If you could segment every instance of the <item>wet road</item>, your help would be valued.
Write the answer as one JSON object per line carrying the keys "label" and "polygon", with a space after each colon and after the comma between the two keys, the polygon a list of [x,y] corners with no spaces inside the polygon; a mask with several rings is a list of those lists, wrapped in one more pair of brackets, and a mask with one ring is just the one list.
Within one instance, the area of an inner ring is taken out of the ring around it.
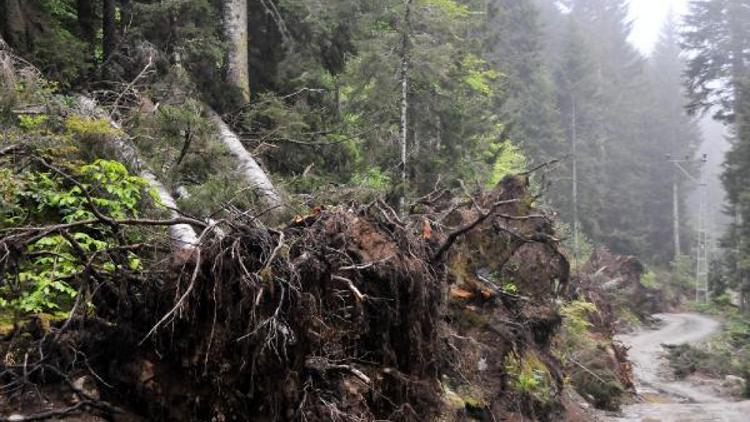
{"label": "wet road", "polygon": [[707,339],[719,330],[720,324],[716,320],[697,314],[684,313],[655,315],[664,322],[658,329],[640,331],[630,335],[620,337],[621,341],[631,347],[629,354],[634,364],[639,394],[645,398],[644,402],[624,407],[621,415],[609,416],[603,420],[616,421],[671,422],[695,422],[702,421],[741,422],[750,421],[750,401],[737,402],[719,396],[708,387],[674,380],[663,358],[663,344],[673,344],[696,343]]}

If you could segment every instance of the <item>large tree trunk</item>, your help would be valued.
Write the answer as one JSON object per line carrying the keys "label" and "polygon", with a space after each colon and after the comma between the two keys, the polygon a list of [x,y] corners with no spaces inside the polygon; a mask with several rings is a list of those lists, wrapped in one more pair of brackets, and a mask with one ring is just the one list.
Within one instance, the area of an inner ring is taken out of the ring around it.
{"label": "large tree trunk", "polygon": [[238,160],[240,165],[239,169],[245,179],[257,192],[270,209],[272,213],[276,213],[282,209],[284,202],[282,197],[269,178],[264,170],[245,148],[238,137],[216,112],[208,108],[207,114],[209,119],[215,126],[218,130],[220,139],[230,152]]}
{"label": "large tree trunk", "polygon": [[95,0],[77,0],[76,4],[78,31],[79,35],[86,42],[87,60],[92,63],[95,62],[97,22]]}
{"label": "large tree trunk", "polygon": [[24,50],[29,49],[28,19],[21,0],[5,0],[5,15],[3,18],[3,32],[6,36],[9,44],[14,48]]}
{"label": "large tree trunk", "polygon": [[119,33],[124,39],[127,34],[129,27],[132,23],[133,17],[133,5],[131,0],[120,0],[121,22],[119,30]]}
{"label": "large tree trunk", "polygon": [[77,21],[80,35],[82,39],[88,43],[91,48],[96,40],[96,17],[94,0],[77,0],[76,4],[77,16]]}
{"label": "large tree trunk", "polygon": [[250,97],[248,39],[248,17],[247,0],[224,0],[224,24],[225,32],[228,43],[227,72],[227,80],[236,86],[241,90],[245,100],[249,101]]}
{"label": "large tree trunk", "polygon": [[400,141],[401,157],[401,195],[399,201],[399,209],[402,214],[405,210],[405,199],[407,192],[407,150],[408,128],[408,118],[409,100],[408,96],[409,82],[409,66],[410,62],[409,51],[409,37],[412,0],[405,0],[404,20],[402,24],[401,55],[401,63],[400,67],[401,79],[401,108],[400,125],[401,137]]}
{"label": "large tree trunk", "polygon": [[104,58],[105,60],[111,57],[112,53],[116,50],[118,35],[116,21],[116,9],[115,0],[103,0],[103,17],[102,21],[103,37],[103,43],[102,43]]}

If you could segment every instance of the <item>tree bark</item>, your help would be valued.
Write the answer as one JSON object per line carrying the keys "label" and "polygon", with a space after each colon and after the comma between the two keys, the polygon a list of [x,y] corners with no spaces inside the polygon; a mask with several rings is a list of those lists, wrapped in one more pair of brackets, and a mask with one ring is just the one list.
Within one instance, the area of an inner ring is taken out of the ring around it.
{"label": "tree bark", "polygon": [[224,3],[224,23],[225,33],[228,43],[227,66],[227,81],[238,87],[241,91],[245,101],[249,101],[250,97],[248,38],[248,17],[247,0],[226,0]]}
{"label": "tree bark", "polygon": [[[175,199],[166,188],[140,158],[137,151],[125,136],[112,140],[111,147],[116,159],[124,163],[133,171],[137,171],[141,177],[147,181],[149,185],[157,194],[160,203],[168,209],[172,218],[180,217]],[[178,224],[169,226],[168,231],[172,246],[175,251],[175,256],[188,260],[192,253],[198,246],[199,240],[194,229],[189,224]],[[79,96],[77,100],[79,107],[84,115],[107,119],[114,128],[121,129],[119,125],[110,118],[108,114],[99,108],[94,100],[84,96]]]}
{"label": "tree bark", "polygon": [[220,140],[235,157],[240,164],[239,169],[245,179],[257,192],[268,207],[271,208],[271,213],[275,214],[283,208],[284,202],[282,196],[273,184],[264,170],[245,148],[239,138],[214,110],[208,109],[207,114],[209,119],[218,130]]}
{"label": "tree bark", "polygon": [[88,43],[90,47],[93,47],[96,37],[96,15],[93,0],[77,0],[76,4],[77,16],[77,21],[80,35],[82,39]]}
{"label": "tree bark", "polygon": [[573,214],[573,257],[574,265],[578,272],[579,246],[579,218],[578,195],[578,171],[577,148],[577,104],[575,95],[571,95],[571,120],[570,125],[572,160],[572,192]]}
{"label": "tree bark", "polygon": [[124,38],[130,25],[133,18],[133,8],[131,0],[120,0],[121,18],[121,22],[119,30],[119,34]]}
{"label": "tree bark", "polygon": [[408,76],[410,60],[409,59],[409,37],[412,0],[404,0],[405,7],[404,16],[404,20],[402,24],[401,55],[401,116],[400,120],[401,138],[400,142],[401,152],[401,196],[399,202],[400,213],[403,213],[405,209],[405,199],[407,191],[407,151],[408,129],[408,109],[409,105],[408,98]]}
{"label": "tree bark", "polygon": [[103,16],[102,20],[103,38],[103,43],[102,43],[104,59],[109,59],[116,49],[118,37],[116,21],[116,9],[115,0],[103,0]]}
{"label": "tree bark", "polygon": [[29,47],[28,42],[28,21],[24,11],[23,6],[20,0],[7,0],[5,3],[4,30],[8,43],[15,48],[25,49]]}

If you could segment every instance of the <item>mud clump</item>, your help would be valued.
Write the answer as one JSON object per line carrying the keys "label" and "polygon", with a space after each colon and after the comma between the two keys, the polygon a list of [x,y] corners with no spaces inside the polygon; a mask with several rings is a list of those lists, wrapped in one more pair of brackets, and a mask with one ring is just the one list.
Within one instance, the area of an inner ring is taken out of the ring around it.
{"label": "mud clump", "polygon": [[606,248],[601,247],[595,250],[591,257],[583,267],[575,284],[576,294],[587,297],[602,310],[600,314],[614,320],[602,321],[596,324],[603,329],[607,327],[623,330],[628,328],[628,324],[648,322],[652,314],[663,311],[664,301],[661,291],[644,286],[641,281],[645,268],[638,258],[631,256],[622,256],[614,254]]}

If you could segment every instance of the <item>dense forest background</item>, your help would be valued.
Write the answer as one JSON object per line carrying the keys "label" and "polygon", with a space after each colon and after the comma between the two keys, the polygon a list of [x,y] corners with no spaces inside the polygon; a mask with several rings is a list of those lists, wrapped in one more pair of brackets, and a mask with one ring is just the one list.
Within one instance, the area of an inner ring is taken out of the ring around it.
{"label": "dense forest background", "polygon": [[[676,237],[673,218],[675,189],[680,216],[688,215],[686,199],[696,185],[668,163],[668,158],[694,160],[701,141],[698,119],[705,112],[727,125],[733,147],[722,178],[729,195],[726,214],[733,224],[722,245],[727,252],[719,284],[746,284],[743,204],[742,90],[747,58],[746,1],[694,1],[683,25],[670,17],[652,54],[646,58],[628,42],[631,29],[626,0],[523,1],[519,0],[310,1],[298,0],[270,1],[3,0],[0,5],[3,22],[0,33],[13,49],[39,67],[60,92],[88,92],[112,109],[109,115],[127,125],[139,151],[185,210],[204,216],[216,211],[211,205],[231,201],[248,207],[254,200],[239,201],[232,187],[238,178],[224,152],[209,141],[216,134],[207,111],[216,110],[237,131],[244,146],[263,162],[282,189],[308,205],[323,197],[330,198],[337,186],[359,187],[392,199],[420,197],[437,186],[490,186],[507,174],[553,161],[534,182],[543,202],[559,214],[572,253],[583,260],[593,244],[603,244],[620,253],[637,255],[654,264],[666,265],[694,249],[696,234],[691,220],[683,217]],[[724,208],[712,195],[710,210]],[[695,163],[684,163],[689,173],[698,171]]]}
{"label": "dense forest background", "polygon": [[[201,0],[171,1],[125,1],[3,0],[3,37],[21,54],[35,63],[64,90],[86,90],[100,95],[115,94],[132,81],[144,87],[143,96],[162,105],[161,112],[181,113],[186,125],[201,112],[175,90],[191,90],[219,112],[230,114],[245,143],[292,192],[307,193],[334,183],[364,185],[398,195],[402,189],[412,198],[431,190],[438,179],[448,185],[492,184],[512,170],[556,159],[561,160],[538,186],[549,206],[557,210],[573,233],[577,214],[581,233],[622,253],[636,254],[659,264],[673,260],[672,185],[675,173],[665,156],[692,156],[700,140],[696,121],[685,115],[678,27],[673,19],[667,24],[651,58],[642,57],[630,44],[627,2],[614,0],[554,2],[513,0],[471,1],[437,0],[399,1],[256,1],[240,2]],[[195,191],[194,196],[216,195],[228,177],[192,167],[220,165],[188,160],[168,165],[163,148],[180,148],[178,136],[152,143],[144,133],[135,144],[151,153],[171,183]],[[249,64],[245,88],[228,79],[227,39],[223,16],[234,3],[247,3],[247,55]],[[407,54],[408,104],[406,183],[401,182],[401,60]],[[147,80],[163,79],[164,74],[183,81],[148,86]],[[682,249],[689,250],[690,230],[683,224]],[[141,74],[151,50],[158,51],[145,75]],[[576,165],[577,205],[573,202],[573,161]],[[690,181],[680,178],[683,205]],[[199,188],[208,183],[213,192]],[[412,10],[405,21],[405,6]]]}
{"label": "dense forest background", "polygon": [[[750,29],[750,0],[694,0],[685,16],[667,18],[653,52],[648,57],[632,46],[628,0],[0,0],[0,325],[7,363],[0,398],[28,405],[20,393],[32,383],[68,382],[81,403],[105,414],[115,412],[75,386],[67,374],[90,374],[107,387],[90,365],[64,347],[96,355],[94,366],[119,385],[107,394],[141,414],[183,420],[230,416],[325,420],[333,413],[345,420],[424,420],[449,408],[456,414],[482,418],[513,414],[551,420],[587,400],[599,408],[616,409],[636,390],[626,348],[612,339],[618,330],[649,323],[650,317],[698,296],[702,250],[714,248],[708,279],[712,302],[732,317],[716,374],[749,374],[746,317],[750,295]],[[720,168],[721,177],[700,188],[701,167]],[[696,201],[706,210],[709,242],[696,224]],[[730,153],[720,156],[706,138],[725,138]],[[202,385],[187,399],[176,385]],[[565,392],[570,385],[581,394],[578,404]],[[24,357],[40,375],[31,381]]]}

